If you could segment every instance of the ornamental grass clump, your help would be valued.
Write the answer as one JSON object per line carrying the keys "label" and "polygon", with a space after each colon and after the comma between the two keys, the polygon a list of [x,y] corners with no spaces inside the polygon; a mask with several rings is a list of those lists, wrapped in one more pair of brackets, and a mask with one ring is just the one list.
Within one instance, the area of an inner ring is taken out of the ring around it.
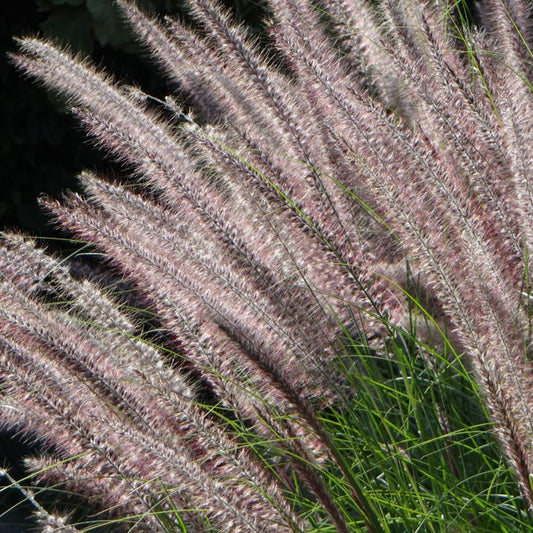
{"label": "ornamental grass clump", "polygon": [[[12,61],[27,75],[63,96],[96,144],[121,162],[130,175],[113,179],[85,171],[80,177],[83,193],[42,201],[59,226],[84,245],[79,257],[52,255],[31,239],[14,233],[3,234],[0,251],[0,410],[2,425],[38,443],[42,453],[26,459],[27,477],[9,480],[33,504],[41,531],[276,532],[533,531],[533,458],[530,255],[533,248],[533,167],[528,143],[533,126],[531,8],[527,1],[487,0],[473,22],[461,1],[269,0],[266,50],[259,47],[216,0],[188,0],[194,24],[152,19],[127,0],[117,1],[125,19],[178,91],[162,101],[117,81],[52,43],[35,38],[22,39]],[[49,509],[39,498],[42,486],[58,495]],[[88,245],[98,260],[84,260]]]}

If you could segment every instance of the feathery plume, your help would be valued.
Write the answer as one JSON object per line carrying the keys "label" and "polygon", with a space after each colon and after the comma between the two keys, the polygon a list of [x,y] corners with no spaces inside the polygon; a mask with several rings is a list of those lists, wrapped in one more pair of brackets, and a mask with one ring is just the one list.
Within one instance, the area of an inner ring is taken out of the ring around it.
{"label": "feathery plume", "polygon": [[[126,19],[163,69],[198,108],[201,124],[170,101],[177,125],[151,107],[141,91],[128,88],[49,42],[32,38],[21,40],[13,61],[23,72],[64,96],[95,142],[132,170],[135,182],[113,182],[85,171],[80,178],[85,193],[43,202],[58,224],[100,251],[164,333],[167,350],[154,346],[142,329],[151,325],[112,289],[77,271],[74,262],[53,257],[20,235],[3,235],[0,245],[0,372],[3,424],[43,442],[48,453],[25,462],[40,483],[62,487],[88,500],[126,531],[303,531],[320,526],[313,511],[301,517],[291,495],[302,492],[335,530],[349,533],[353,513],[369,532],[382,531],[382,518],[326,429],[327,414],[363,393],[342,367],[346,337],[369,344],[377,360],[387,361],[387,334],[409,328],[414,315],[429,319],[427,331],[419,331],[427,362],[441,345],[434,334],[445,329],[464,363],[476,376],[498,436],[529,507],[533,511],[531,324],[529,273],[533,241],[532,160],[526,148],[532,128],[531,51],[533,28],[529,4],[524,1],[488,0],[481,27],[466,27],[451,2],[309,0],[268,0],[270,49],[264,52],[215,0],[188,0],[197,30],[177,21],[157,22],[126,0],[117,1]],[[76,531],[67,519],[37,507],[41,531]],[[350,513],[331,495],[332,471],[339,472],[343,494],[351,499]],[[439,426],[450,443],[450,422],[438,403]]]}

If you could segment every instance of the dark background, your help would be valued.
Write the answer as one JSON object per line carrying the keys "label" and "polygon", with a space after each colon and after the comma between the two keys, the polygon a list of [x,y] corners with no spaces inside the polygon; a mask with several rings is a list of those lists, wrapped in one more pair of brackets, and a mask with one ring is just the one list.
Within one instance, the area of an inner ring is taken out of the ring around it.
{"label": "dark background", "polygon": [[[109,166],[98,152],[90,147],[84,135],[58,99],[51,96],[41,87],[26,79],[9,63],[7,52],[17,51],[13,36],[43,35],[69,45],[73,50],[92,57],[95,62],[130,83],[134,82],[152,94],[167,94],[170,90],[155,68],[150,68],[148,59],[139,50],[133,37],[110,0],[3,0],[0,17],[0,228],[19,228],[28,233],[43,235],[50,231],[35,201],[40,194],[50,194],[57,197],[64,189],[76,189],[76,175],[84,168],[105,168]],[[183,17],[185,12],[183,0],[138,0],[148,12]],[[256,27],[261,9],[259,4],[251,0],[226,0],[227,4],[235,10],[238,17]]]}

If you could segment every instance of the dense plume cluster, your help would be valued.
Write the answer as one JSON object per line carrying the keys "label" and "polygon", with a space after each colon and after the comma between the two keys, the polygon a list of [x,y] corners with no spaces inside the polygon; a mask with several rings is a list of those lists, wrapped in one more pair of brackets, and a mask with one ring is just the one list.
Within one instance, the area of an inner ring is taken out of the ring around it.
{"label": "dense plume cluster", "polygon": [[[485,0],[481,19],[470,25],[453,1],[269,0],[268,50],[262,51],[215,0],[189,0],[195,30],[178,21],[154,21],[125,0],[118,1],[125,18],[192,107],[192,115],[170,97],[159,103],[138,89],[126,87],[48,41],[23,39],[13,61],[28,75],[63,95],[95,141],[131,169],[132,179],[114,181],[86,172],[80,177],[85,193],[44,202],[59,224],[79,239],[92,244],[149,310],[167,340],[163,351],[142,332],[151,322],[128,306],[132,301],[90,276],[78,263],[50,256],[32,241],[15,234],[4,234],[0,250],[0,334],[1,424],[39,440],[51,453],[26,461],[40,482],[62,487],[85,498],[131,531],[168,531],[184,522],[191,531],[306,531],[307,524],[286,496],[296,479],[323,509],[336,530],[349,532],[346,520],[330,497],[321,470],[331,463],[344,470],[316,411],[349,400],[352,391],[342,366],[347,335],[382,351],[392,328],[405,328],[418,315],[420,343],[460,353],[477,378],[500,439],[530,508],[533,504],[530,477],[533,473],[533,383],[529,350],[531,326],[529,270],[533,239],[533,167],[528,143],[533,126],[531,13],[528,1]],[[276,449],[261,457],[245,446],[208,405],[224,406],[230,419],[240,419],[255,438],[276,440]],[[369,531],[379,531],[365,498],[354,489],[353,500]],[[39,511],[44,531],[75,531],[62,517]]]}

